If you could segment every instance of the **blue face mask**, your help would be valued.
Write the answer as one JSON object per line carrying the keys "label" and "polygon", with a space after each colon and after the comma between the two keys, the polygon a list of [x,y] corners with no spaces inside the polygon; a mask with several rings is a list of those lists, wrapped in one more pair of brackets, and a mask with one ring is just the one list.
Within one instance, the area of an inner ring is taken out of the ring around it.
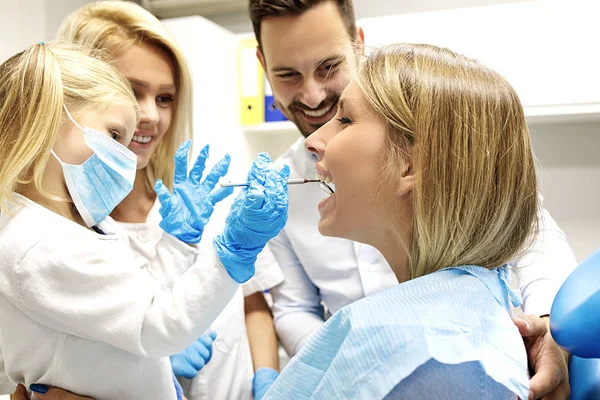
{"label": "blue face mask", "polygon": [[52,149],[53,156],[61,163],[68,191],[79,213],[88,227],[95,226],[106,218],[112,211],[132,190],[135,178],[137,161],[136,155],[126,147],[104,134],[88,127],[82,128],[72,117],[65,106],[65,111],[72,122],[84,132],[84,142],[95,153],[81,165],[65,164]]}

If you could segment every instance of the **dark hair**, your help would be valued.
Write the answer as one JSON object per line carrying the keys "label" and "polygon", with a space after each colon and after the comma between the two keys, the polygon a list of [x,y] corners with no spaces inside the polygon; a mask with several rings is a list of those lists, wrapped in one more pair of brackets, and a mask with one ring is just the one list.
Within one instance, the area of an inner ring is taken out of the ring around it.
{"label": "dark hair", "polygon": [[262,43],[260,35],[261,31],[261,23],[264,19],[287,16],[299,16],[316,6],[331,1],[336,4],[349,35],[353,39],[355,38],[356,28],[354,12],[352,0],[249,0],[249,12],[255,34],[259,47],[262,52]]}

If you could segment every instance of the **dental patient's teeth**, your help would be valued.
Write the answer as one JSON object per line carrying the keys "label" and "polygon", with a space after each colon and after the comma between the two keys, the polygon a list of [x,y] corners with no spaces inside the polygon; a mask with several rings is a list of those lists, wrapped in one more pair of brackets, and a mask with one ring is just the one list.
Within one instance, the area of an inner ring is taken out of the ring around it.
{"label": "dental patient's teeth", "polygon": [[317,172],[315,175],[315,179],[319,180],[328,184],[333,182],[332,178],[328,176],[321,174]]}

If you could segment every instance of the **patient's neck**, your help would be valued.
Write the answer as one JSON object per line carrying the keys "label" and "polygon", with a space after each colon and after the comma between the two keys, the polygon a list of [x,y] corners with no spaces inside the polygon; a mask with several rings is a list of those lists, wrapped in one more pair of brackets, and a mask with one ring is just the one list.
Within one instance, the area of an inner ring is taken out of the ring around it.
{"label": "patient's neck", "polygon": [[408,224],[401,224],[400,228],[397,225],[391,226],[387,229],[381,231],[381,233],[371,244],[380,251],[392,269],[400,283],[409,280],[408,266],[409,264],[409,252],[411,248],[412,232],[412,226]]}

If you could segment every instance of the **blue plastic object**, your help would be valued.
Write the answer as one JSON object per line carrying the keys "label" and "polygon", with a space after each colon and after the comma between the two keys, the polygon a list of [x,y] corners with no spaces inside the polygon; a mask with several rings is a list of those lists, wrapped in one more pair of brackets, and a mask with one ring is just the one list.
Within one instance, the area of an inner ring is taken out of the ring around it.
{"label": "blue plastic object", "polygon": [[252,383],[253,389],[254,400],[261,400],[279,375],[279,372],[273,369],[264,367],[258,369],[255,373]]}
{"label": "blue plastic object", "polygon": [[287,181],[289,174],[289,167],[285,166],[280,172],[275,170],[267,153],[261,153],[250,169],[247,180],[250,186],[244,187],[234,202],[225,223],[225,227],[223,233],[215,237],[213,242],[216,252],[232,279],[239,283],[245,282],[253,276],[255,271],[254,266],[257,256],[262,250],[268,241],[277,235],[287,222],[288,208]]}
{"label": "blue plastic object", "polygon": [[173,372],[176,377],[183,377],[189,379],[193,379],[197,374],[210,360],[212,356],[212,345],[216,337],[216,332],[204,333],[196,342],[195,342],[183,351],[170,357]]}
{"label": "blue plastic object", "polygon": [[570,400],[596,400],[600,399],[600,359],[588,359],[571,356],[569,376],[570,374],[570,390],[571,388]]}
{"label": "blue plastic object", "polygon": [[181,145],[175,156],[175,169],[173,189],[173,194],[169,192],[160,179],[156,181],[155,190],[161,204],[159,212],[162,216],[162,220],[159,225],[166,232],[189,244],[196,244],[200,242],[204,228],[213,212],[215,204],[225,198],[233,192],[233,188],[225,187],[214,190],[215,186],[219,179],[227,173],[230,161],[229,154],[217,162],[211,171],[202,182],[200,182],[209,152],[209,145],[205,146],[201,151],[188,176],[187,167],[188,154],[192,142],[188,140]]}
{"label": "blue plastic object", "polygon": [[551,309],[550,320],[551,333],[555,341],[572,355],[584,358],[600,358],[600,308],[600,250],[597,250],[577,267],[566,280],[556,295]]}

